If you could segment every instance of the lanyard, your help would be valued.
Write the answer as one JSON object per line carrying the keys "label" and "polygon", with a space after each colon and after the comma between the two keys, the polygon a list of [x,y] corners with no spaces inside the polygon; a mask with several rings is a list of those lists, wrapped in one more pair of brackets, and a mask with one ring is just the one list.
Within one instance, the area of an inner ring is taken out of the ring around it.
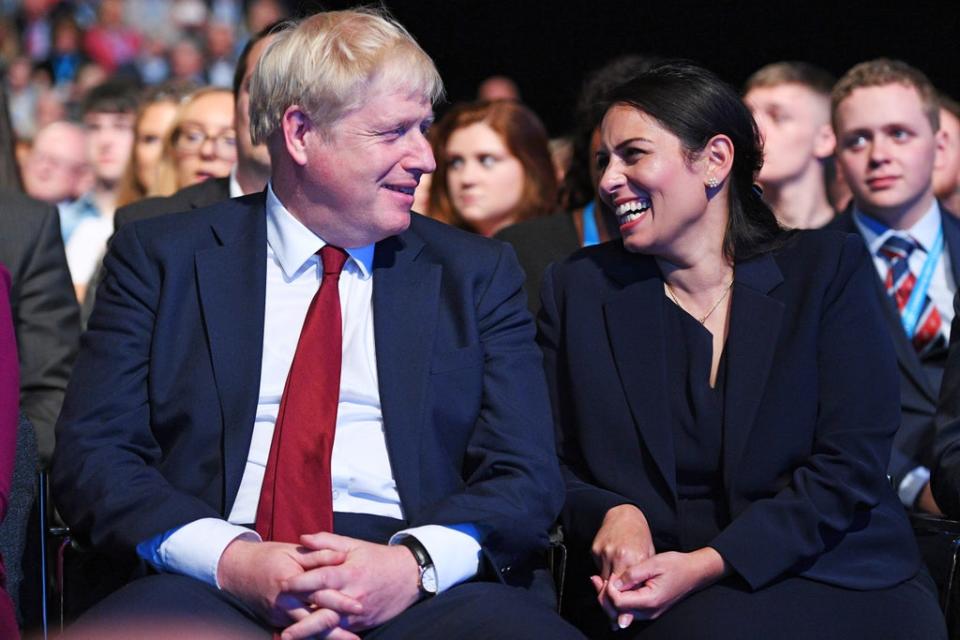
{"label": "lanyard", "polygon": [[583,244],[584,247],[595,245],[600,242],[599,233],[594,214],[595,208],[595,203],[592,199],[582,210]]}
{"label": "lanyard", "polygon": [[934,271],[942,253],[944,243],[942,227],[938,233],[924,264],[921,273],[901,314],[901,321],[905,332],[909,340],[913,338],[916,330],[920,314],[922,312]]}

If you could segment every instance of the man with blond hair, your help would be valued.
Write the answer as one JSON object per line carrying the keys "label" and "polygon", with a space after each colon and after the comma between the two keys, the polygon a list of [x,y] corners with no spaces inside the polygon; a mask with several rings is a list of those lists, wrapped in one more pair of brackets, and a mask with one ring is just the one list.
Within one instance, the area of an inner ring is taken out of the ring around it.
{"label": "man with blond hair", "polygon": [[386,638],[579,637],[550,607],[547,577],[537,567],[563,498],[546,391],[516,258],[507,246],[458,231],[409,212],[419,178],[436,167],[425,133],[443,87],[432,61],[401,26],[375,11],[343,11],[315,15],[274,37],[250,82],[251,139],[267,142],[273,170],[266,191],[191,212],[133,223],[118,231],[105,262],[105,275],[60,424],[53,482],[59,506],[73,529],[103,551],[138,556],[159,572],[133,581],[93,609],[79,624],[79,633],[124,625],[197,620],[233,635],[346,638]]}
{"label": "man with blond hair", "polygon": [[744,102],[750,107],[761,133],[764,144],[764,162],[758,177],[764,196],[782,224],[791,228],[821,228],[833,219],[834,212],[828,199],[825,178],[826,164],[831,161],[835,145],[835,139],[830,123],[830,96],[833,80],[829,73],[806,62],[779,62],[765,66],[753,74],[746,83]]}
{"label": "man with blond hair", "polygon": [[856,65],[837,82],[832,95],[832,120],[838,143],[837,162],[853,194],[852,208],[829,226],[835,229],[861,235],[873,258],[877,276],[877,291],[898,357],[900,376],[902,419],[895,438],[888,471],[903,504],[910,508],[937,511],[929,486],[936,407],[953,316],[952,300],[960,274],[960,223],[941,208],[934,195],[932,175],[939,156],[943,151],[944,136],[939,123],[939,102],[934,87],[922,72],[898,60],[878,59]]}

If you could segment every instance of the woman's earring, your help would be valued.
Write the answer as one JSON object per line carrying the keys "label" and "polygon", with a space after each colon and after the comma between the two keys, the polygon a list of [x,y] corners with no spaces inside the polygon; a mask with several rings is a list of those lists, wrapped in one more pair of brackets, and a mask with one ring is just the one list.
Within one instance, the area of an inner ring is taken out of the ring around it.
{"label": "woman's earring", "polygon": [[710,176],[706,182],[707,187],[714,189],[720,185],[720,181],[714,176]]}

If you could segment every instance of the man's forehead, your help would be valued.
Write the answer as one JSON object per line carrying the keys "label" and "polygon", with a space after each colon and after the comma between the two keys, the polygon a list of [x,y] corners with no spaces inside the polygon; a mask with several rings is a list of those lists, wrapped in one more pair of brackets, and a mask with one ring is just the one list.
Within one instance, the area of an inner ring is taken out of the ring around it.
{"label": "man's forehead", "polygon": [[838,122],[844,128],[860,126],[884,126],[891,123],[927,120],[923,102],[918,91],[912,86],[896,83],[855,88],[837,106]]}

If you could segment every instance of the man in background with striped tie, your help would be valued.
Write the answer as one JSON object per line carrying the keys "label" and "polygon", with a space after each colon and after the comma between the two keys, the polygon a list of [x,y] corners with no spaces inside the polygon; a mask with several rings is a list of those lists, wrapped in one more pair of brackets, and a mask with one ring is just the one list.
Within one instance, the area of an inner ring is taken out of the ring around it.
{"label": "man in background with striped tie", "polygon": [[933,193],[932,171],[945,142],[939,126],[939,105],[934,87],[922,72],[898,60],[879,59],[855,65],[835,85],[832,97],[832,119],[837,141],[837,163],[853,194],[853,205],[827,228],[862,234],[877,271],[877,289],[898,357],[901,383],[902,422],[895,439],[888,471],[904,506],[938,513],[929,485],[934,429],[934,417],[953,316],[952,300],[960,275],[960,223],[940,207]]}

